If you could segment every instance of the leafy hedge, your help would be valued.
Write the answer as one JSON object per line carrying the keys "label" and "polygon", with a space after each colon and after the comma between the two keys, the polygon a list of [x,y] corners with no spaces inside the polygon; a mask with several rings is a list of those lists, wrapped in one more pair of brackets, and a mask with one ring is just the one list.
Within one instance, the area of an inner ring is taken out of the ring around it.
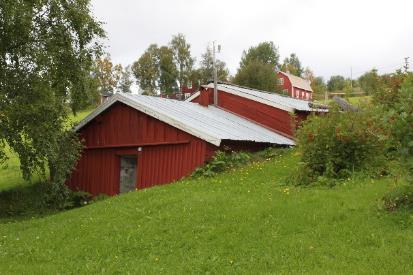
{"label": "leafy hedge", "polygon": [[315,182],[319,180],[324,182],[325,178],[334,179],[338,179],[347,178],[353,172],[363,170],[373,174],[382,174],[386,171],[383,168],[385,164],[385,152],[388,146],[387,142],[389,133],[388,127],[381,121],[377,115],[377,111],[365,110],[358,112],[341,112],[335,107],[326,114],[318,116],[312,115],[296,133],[298,149],[301,156],[301,165],[293,178],[293,183],[307,185]]}
{"label": "leafy hedge", "polygon": [[223,151],[218,151],[210,161],[205,165],[196,169],[193,174],[194,177],[210,177],[215,175],[226,170],[237,167],[241,165],[247,164],[250,160],[250,155],[245,152],[232,152],[228,153]]}
{"label": "leafy hedge", "polygon": [[399,186],[395,188],[389,192],[383,197],[383,201],[384,207],[386,210],[393,211],[397,209],[402,208],[413,209],[413,185],[402,185],[404,186]]}

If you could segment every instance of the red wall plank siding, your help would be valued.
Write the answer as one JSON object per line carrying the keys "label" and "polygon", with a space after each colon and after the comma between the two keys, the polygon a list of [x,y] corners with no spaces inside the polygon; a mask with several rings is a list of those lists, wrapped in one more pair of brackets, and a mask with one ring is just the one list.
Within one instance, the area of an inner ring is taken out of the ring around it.
{"label": "red wall plank siding", "polygon": [[[73,173],[67,182],[68,186],[74,190],[83,190],[95,195],[102,193],[110,195],[118,194],[120,177],[120,155],[137,155],[137,188],[145,188],[150,186],[172,182],[190,174],[214,154],[218,148],[200,139],[134,109],[121,103],[116,103],[79,131],[85,142],[85,147]],[[138,152],[139,147],[143,148]]]}
{"label": "red wall plank siding", "polygon": [[278,75],[279,78],[282,79],[283,79],[283,85],[282,83],[281,88],[287,90],[288,95],[292,97],[294,97],[293,92],[293,88],[291,82],[287,76],[279,72]]}
{"label": "red wall plank siding", "polygon": [[[226,110],[253,121],[271,129],[285,136],[292,138],[296,128],[300,125],[302,121],[306,119],[310,112],[302,111],[296,111],[294,120],[291,113],[274,107],[222,91],[218,91],[218,106]],[[211,88],[201,90],[200,95],[192,100],[193,101],[205,106],[208,102],[209,106],[213,104],[213,89]],[[289,82],[288,77],[287,80]]]}
{"label": "red wall plank siding", "polygon": [[286,111],[272,107],[268,105],[234,95],[222,91],[218,93],[218,105],[223,108],[244,117],[254,121],[258,123],[274,130],[287,136],[293,136],[292,118],[290,113]]}
{"label": "red wall plank siding", "polygon": [[93,146],[116,145],[150,142],[173,142],[181,140],[187,140],[192,136],[184,132],[167,124],[138,111],[121,103],[116,103],[103,113],[96,119],[92,121],[81,130],[81,136],[85,141],[86,147]]}
{"label": "red wall plank siding", "polygon": [[278,77],[281,79],[283,79],[283,84],[281,85],[281,89],[284,89],[288,91],[288,94],[290,97],[297,98],[305,100],[312,100],[312,92],[296,87],[292,86],[292,84],[288,76],[287,76],[280,72],[278,72]]}

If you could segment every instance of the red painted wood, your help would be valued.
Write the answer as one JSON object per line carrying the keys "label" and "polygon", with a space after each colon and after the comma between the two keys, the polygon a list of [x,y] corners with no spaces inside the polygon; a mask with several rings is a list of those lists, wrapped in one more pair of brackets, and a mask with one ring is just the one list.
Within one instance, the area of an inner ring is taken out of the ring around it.
{"label": "red painted wood", "polygon": [[[103,113],[80,130],[80,135],[84,140],[86,146],[93,149],[83,150],[82,155],[67,183],[72,190],[83,190],[95,195],[103,193],[110,195],[118,194],[119,189],[120,155],[137,155],[137,188],[139,189],[175,181],[190,174],[212,156],[218,148],[189,134],[160,121],[121,103],[117,103]],[[138,147],[142,147],[142,151],[138,153]]]}
{"label": "red painted wood", "polygon": [[296,87],[293,86],[290,80],[287,76],[280,72],[277,73],[277,74],[280,79],[283,79],[283,83],[281,86],[281,88],[287,90],[290,97],[302,99],[307,100],[312,100],[312,92]]}
{"label": "red painted wood", "polygon": [[288,95],[292,97],[294,97],[293,92],[293,88],[291,82],[287,76],[279,72],[277,74],[280,79],[283,79],[282,89],[286,89],[288,91]]}
{"label": "red painted wood", "polygon": [[170,142],[172,141],[166,142],[160,142],[148,143],[144,143],[124,144],[120,144],[122,145],[116,144],[108,145],[94,146],[84,147],[85,151],[87,149],[97,149],[112,148],[131,147],[151,146],[169,145],[178,144],[183,144],[191,142],[188,140],[182,140],[184,141],[180,141]]}
{"label": "red painted wood", "polygon": [[231,94],[220,91],[218,94],[218,105],[222,108],[230,111],[243,117],[247,118],[267,127],[272,129],[287,136],[293,136],[292,120],[291,115],[289,112],[264,104],[248,99]]}
{"label": "red painted wood", "polygon": [[[306,119],[310,112],[300,111],[296,111],[294,115],[286,111],[261,103],[232,94],[220,91],[218,93],[218,106],[228,111],[252,121],[263,126],[271,129],[278,133],[291,138],[294,136],[295,129],[300,125],[302,121]],[[210,88],[206,89],[202,89],[199,96],[193,99],[192,102],[196,102],[200,103],[202,100],[204,105],[208,104],[213,105],[213,89]]]}

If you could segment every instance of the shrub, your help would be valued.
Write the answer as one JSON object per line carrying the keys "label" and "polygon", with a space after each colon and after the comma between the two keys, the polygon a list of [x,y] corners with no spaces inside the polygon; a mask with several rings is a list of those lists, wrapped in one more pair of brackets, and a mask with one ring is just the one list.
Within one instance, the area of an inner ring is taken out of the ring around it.
{"label": "shrub", "polygon": [[52,206],[63,209],[68,207],[67,203],[71,204],[71,197],[72,193],[68,188],[65,183],[66,180],[74,168],[76,162],[80,156],[82,145],[79,141],[77,134],[71,130],[63,132],[59,138],[59,145],[54,152],[51,152],[48,157],[50,176],[50,184],[45,185],[48,187],[46,198],[47,202]]}
{"label": "shrub", "polygon": [[403,160],[404,165],[410,173],[411,176],[413,176],[413,107],[413,75],[409,75],[403,83],[400,92],[400,100],[394,107],[390,112],[388,116],[388,122],[391,126],[393,141],[397,148],[399,153]]}
{"label": "shrub", "polygon": [[93,197],[90,193],[82,191],[77,191],[79,192],[73,192],[71,195],[71,200],[69,200],[73,203],[73,207],[78,207],[89,204],[93,199]]}
{"label": "shrub", "polygon": [[218,151],[212,159],[205,165],[196,169],[193,174],[194,177],[201,177],[199,176],[208,177],[213,176],[220,172],[243,165],[249,162],[251,157],[248,153],[244,152],[233,152],[227,153],[222,151]]}
{"label": "shrub", "polygon": [[271,147],[269,147],[258,153],[257,152],[257,156],[262,157],[266,159],[271,159],[279,155],[280,153],[280,149]]}
{"label": "shrub", "polygon": [[373,110],[365,110],[358,112],[341,112],[336,108],[332,108],[328,114],[317,116],[311,116],[296,133],[298,149],[301,155],[301,165],[291,180],[296,184],[308,184],[316,182],[321,177],[320,182],[327,182],[324,178],[337,179],[341,179],[349,177],[355,171],[364,170],[372,174],[379,174],[383,172],[383,168],[385,164],[385,152],[388,145],[386,141],[388,137],[389,132],[388,128],[377,115],[377,109]]}
{"label": "shrub", "polygon": [[389,210],[394,210],[401,207],[405,207],[413,209],[413,107],[413,75],[411,74],[405,77],[398,94],[398,98],[399,100],[392,104],[392,107],[389,111],[385,119],[391,127],[392,141],[396,150],[394,151],[399,154],[403,168],[407,171],[407,179],[410,185],[397,188],[386,195],[383,199],[385,208]]}
{"label": "shrub", "polygon": [[401,208],[413,209],[413,185],[405,185],[403,186],[399,186],[394,189],[385,195],[383,199],[383,204],[385,209],[391,211]]}

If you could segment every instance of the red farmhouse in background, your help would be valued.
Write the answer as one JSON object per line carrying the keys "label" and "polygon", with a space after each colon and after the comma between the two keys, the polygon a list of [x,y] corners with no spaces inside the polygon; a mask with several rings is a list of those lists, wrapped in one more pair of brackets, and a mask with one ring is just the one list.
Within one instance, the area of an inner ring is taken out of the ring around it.
{"label": "red farmhouse in background", "polygon": [[294,75],[280,71],[278,71],[279,82],[281,87],[285,90],[285,94],[287,94],[291,97],[311,101],[312,99],[312,95],[313,91],[310,84],[311,84],[310,81]]}
{"label": "red farmhouse in background", "polygon": [[218,105],[213,107],[213,85],[208,85],[203,87],[186,101],[130,94],[117,93],[101,105],[81,122],[75,129],[84,141],[84,149],[75,169],[66,184],[73,190],[83,190],[95,195],[102,193],[113,195],[129,191],[172,182],[190,174],[214,155],[216,151],[225,149],[254,151],[271,146],[291,146],[295,144],[292,138],[294,126],[312,112],[325,112],[325,109],[317,109],[309,102],[227,84],[218,84]]}

